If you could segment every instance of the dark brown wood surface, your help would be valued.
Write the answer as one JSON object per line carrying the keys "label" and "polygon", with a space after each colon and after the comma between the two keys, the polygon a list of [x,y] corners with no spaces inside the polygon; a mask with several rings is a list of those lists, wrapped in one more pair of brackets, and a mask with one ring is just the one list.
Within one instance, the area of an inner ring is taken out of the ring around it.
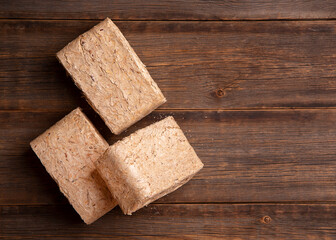
{"label": "dark brown wood surface", "polygon": [[[336,70],[335,66],[336,56],[332,49],[336,49],[336,21],[295,21],[211,22],[169,21],[158,22],[154,21],[124,21],[116,23],[120,28],[145,64],[167,98],[167,103],[160,108],[165,109],[203,109],[281,107],[325,107],[336,106]],[[0,25],[0,42],[4,45],[0,59],[3,63],[0,67],[0,88],[5,96],[0,99],[0,105],[5,109],[37,109],[45,111],[58,110],[70,110],[81,104],[80,94],[70,79],[64,77],[65,71],[55,57],[55,53],[81,33],[95,25],[98,21],[25,21],[1,20]]]}
{"label": "dark brown wood surface", "polygon": [[[111,238],[162,239],[336,239],[336,1],[244,1],[101,1],[16,1],[0,1],[0,239],[107,239]],[[92,225],[86,226],[68,203],[29,146],[29,142],[77,106],[81,106],[103,135],[111,144],[136,130],[170,115],[174,116],[205,165],[204,169],[183,187],[130,216],[124,216],[118,207]],[[97,114],[91,109],[55,57],[55,53],[73,39],[106,17],[111,17],[122,31],[159,85],[169,102],[118,136],[112,135]]]}
{"label": "dark brown wood surface", "polygon": [[[168,115],[173,115],[184,131],[190,142],[206,167],[184,187],[157,201],[161,203],[238,202],[264,202],[313,201],[335,201],[336,171],[335,157],[336,153],[336,130],[335,126],[336,110],[294,110],[224,111],[156,111],[119,136],[112,135],[95,115],[90,111],[86,111],[105,138],[112,144],[136,129],[144,127]],[[4,159],[0,164],[0,180],[4,194],[0,199],[0,204],[57,204],[62,197],[53,181],[45,171],[27,143],[41,133],[53,123],[64,116],[67,112],[19,112],[0,112],[0,124],[2,133],[0,137],[2,148],[0,152]],[[10,135],[12,140],[6,138]],[[17,195],[18,189],[21,194]]]}
{"label": "dark brown wood surface", "polygon": [[116,20],[213,20],[272,19],[329,19],[336,18],[336,2],[332,0],[319,1],[315,0],[260,0],[256,1],[244,0],[213,0],[209,1],[199,0],[167,0],[157,1],[149,0],[145,1],[141,0],[134,0],[130,1],[118,0],[110,1],[102,0],[80,1],[82,0],[60,1],[46,0],[42,1],[28,0],[16,0],[12,1],[0,0],[0,18],[22,18],[45,19],[103,19],[107,16]]}
{"label": "dark brown wood surface", "polygon": [[276,237],[280,239],[334,239],[336,220],[336,204],[215,204],[210,203],[206,204],[152,204],[142,209],[130,216],[124,216],[118,206],[113,210],[91,225],[87,226],[79,221],[74,210],[69,205],[55,206],[0,206],[1,217],[6,219],[0,230],[0,237],[7,239],[27,239],[27,237],[39,239],[103,239],[117,238],[138,239],[218,239],[274,239],[277,232]]}

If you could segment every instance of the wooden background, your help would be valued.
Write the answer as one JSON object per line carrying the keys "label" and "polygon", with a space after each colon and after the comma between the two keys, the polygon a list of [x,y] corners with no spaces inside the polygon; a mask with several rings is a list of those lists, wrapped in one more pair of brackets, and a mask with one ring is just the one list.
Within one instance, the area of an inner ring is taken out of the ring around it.
{"label": "wooden background", "polygon": [[[143,239],[336,239],[336,1],[298,0],[180,1],[111,1],[99,0],[85,1],[19,0],[7,1],[0,0],[0,239],[105,239],[117,237]],[[116,208],[93,224],[86,226],[68,203],[30,148],[29,142],[77,106],[81,106],[111,144],[133,131],[169,115],[174,116],[205,165],[204,169],[185,186],[130,216],[125,216]],[[123,32],[169,101],[156,111],[119,136],[113,136],[91,109],[55,57],[55,53],[80,34],[89,29],[106,17],[110,17]]]}

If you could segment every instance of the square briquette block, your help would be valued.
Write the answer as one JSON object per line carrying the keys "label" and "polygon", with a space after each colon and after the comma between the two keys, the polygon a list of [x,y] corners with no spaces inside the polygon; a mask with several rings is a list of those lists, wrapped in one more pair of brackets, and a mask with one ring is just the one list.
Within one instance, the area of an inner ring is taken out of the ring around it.
{"label": "square briquette block", "polygon": [[203,164],[197,155],[173,117],[167,117],[165,119],[139,130],[109,147],[105,153],[95,162],[97,169],[124,213],[129,215],[133,212],[180,187],[192,178],[203,166]]}
{"label": "square briquette block", "polygon": [[98,173],[95,168],[94,163],[104,152],[108,148],[108,144],[98,132],[89,120],[78,107],[30,143],[32,148],[48,172],[58,185],[61,191],[68,199],[71,204],[81,217],[85,223],[90,224],[96,220],[116,206],[116,202],[107,188],[105,183]]}
{"label": "square briquette block", "polygon": [[126,39],[115,24],[108,18],[103,21],[78,37],[57,53],[57,57],[72,78],[75,83],[82,91],[89,103],[101,117],[109,128],[114,134],[118,134],[151,112],[166,101],[166,100],[158,86],[151,77],[145,66],[141,61]]}

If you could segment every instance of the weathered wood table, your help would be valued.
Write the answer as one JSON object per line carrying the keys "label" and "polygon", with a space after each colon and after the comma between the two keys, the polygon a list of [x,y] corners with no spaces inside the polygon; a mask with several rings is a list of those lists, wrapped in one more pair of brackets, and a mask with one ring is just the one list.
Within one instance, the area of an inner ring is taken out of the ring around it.
{"label": "weathered wood table", "polygon": [[[136,239],[212,239],[336,239],[336,1],[321,1],[246,1],[129,1],[50,1],[15,0],[0,2],[0,239],[106,239],[116,237],[132,237]],[[29,146],[29,142],[77,106],[81,106],[110,144],[138,129],[169,115],[174,115],[206,167],[185,186],[130,216],[124,216],[118,207],[92,225],[86,226],[68,203]],[[110,17],[123,32],[169,101],[156,111],[119,136],[112,135],[102,121],[91,109],[55,57],[56,52],[81,33],[89,29],[106,17]]]}

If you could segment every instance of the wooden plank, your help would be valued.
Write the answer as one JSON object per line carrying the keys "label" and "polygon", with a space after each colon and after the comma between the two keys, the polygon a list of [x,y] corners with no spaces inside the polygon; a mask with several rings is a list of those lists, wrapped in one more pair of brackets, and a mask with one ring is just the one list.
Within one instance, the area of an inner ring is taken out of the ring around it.
{"label": "wooden plank", "polygon": [[[336,109],[324,110],[297,110],[226,111],[157,111],[148,116],[127,131],[118,136],[112,135],[102,122],[94,113],[85,111],[110,144],[126,136],[137,129],[148,125],[168,115],[173,115],[205,166],[191,181],[181,188],[159,200],[160,203],[207,202],[258,202],[291,201],[335,201],[336,193],[335,185],[336,159],[336,131],[335,127]],[[67,203],[63,199],[52,179],[48,176],[37,158],[30,149],[29,142],[67,113],[65,112],[31,112],[1,111],[0,116],[0,153],[1,157],[0,166],[0,204],[52,204]]]}
{"label": "wooden plank", "polygon": [[38,2],[31,0],[15,0],[11,1],[3,1],[0,5],[0,18],[27,18],[50,19],[102,19],[106,17],[121,20],[208,20],[275,19],[316,19],[325,18],[323,19],[335,18],[336,6],[335,1],[329,0],[324,1],[310,0],[295,0],[297,1],[284,0],[278,1],[274,0],[270,1],[264,0],[255,1],[243,0],[232,1],[228,0],[221,1],[183,0],[143,1],[139,0],[129,1],[126,2],[121,0],[109,1],[100,0],[88,1],[82,1],[78,0],[70,1],[55,1],[49,0]]}
{"label": "wooden plank", "polygon": [[250,239],[302,239],[304,235],[311,239],[336,239],[336,217],[336,204],[220,204],[176,204],[172,205],[162,204],[154,204],[142,209],[130,216],[123,215],[118,207],[116,208],[90,226],[86,226],[69,206],[0,206],[1,219],[0,238],[9,239],[60,239],[106,239],[112,237],[131,237],[131,239]]}
{"label": "wooden plank", "polygon": [[[162,90],[168,101],[160,109],[205,109],[279,107],[327,107],[336,105],[336,70],[334,66],[336,59],[336,21],[317,21],[234,22],[116,22],[139,56],[147,66],[153,78]],[[96,21],[8,21],[2,20],[0,24],[0,90],[0,109],[15,109],[53,111],[73,110],[76,106],[85,104],[70,78],[66,77],[65,71],[55,58],[56,52],[77,36],[97,23]]]}

